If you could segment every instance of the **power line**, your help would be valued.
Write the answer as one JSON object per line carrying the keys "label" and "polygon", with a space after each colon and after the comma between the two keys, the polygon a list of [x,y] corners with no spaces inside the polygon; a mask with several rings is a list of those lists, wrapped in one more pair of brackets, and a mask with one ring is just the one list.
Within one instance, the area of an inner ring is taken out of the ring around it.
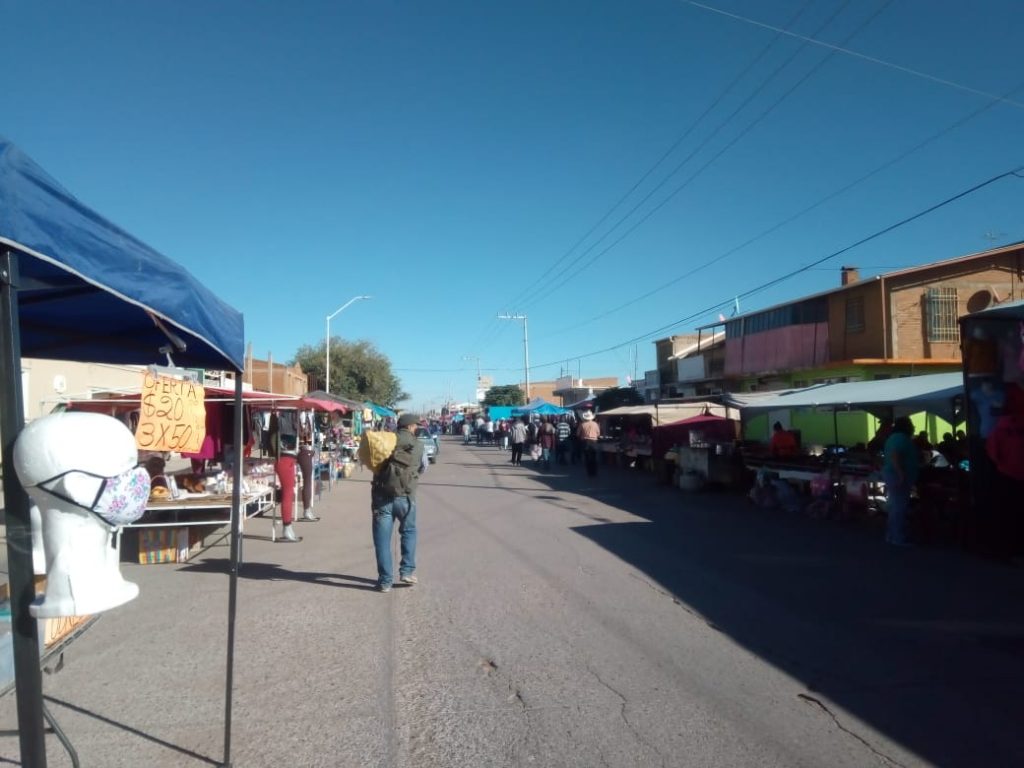
{"label": "power line", "polygon": [[[771,226],[734,247],[643,294],[600,314],[594,316],[577,324],[548,335],[553,335],[575,329],[612,315],[670,288],[678,283],[744,249],[768,236],[891,167],[950,133],[958,129],[998,104],[1004,102],[1004,98],[996,98],[969,113],[941,130],[936,132],[894,157],[831,193],[783,220]],[[1024,89],[1024,82],[1020,82],[1005,93],[1006,97]]]}
{"label": "power line", "polygon": [[[690,135],[696,128],[732,91],[735,87],[760,61],[769,52],[781,35],[776,35],[774,39],[761,49],[704,110],[670,146],[653,165],[649,167],[637,181],[599,219],[585,234],[526,289],[510,302],[515,305],[532,291],[533,287],[543,283],[547,276],[607,220],[609,216],[625,202],[668,158]],[[794,24],[807,9],[813,0],[807,0],[787,22],[787,26]],[[642,200],[641,204],[681,167],[677,166],[657,187]],[[850,2],[848,0],[840,8],[826,23],[830,22]],[[614,228],[601,237],[607,237]],[[734,111],[726,121],[736,114]],[[683,162],[692,157],[692,153]],[[761,87],[769,81],[770,76]],[[760,92],[759,88],[754,95]]]}
{"label": "power line", "polygon": [[[597,222],[564,253],[543,273],[518,294],[509,304],[515,305],[524,303],[537,286],[543,286],[545,279],[597,230],[651,175],[682,143],[711,112],[718,106],[775,45],[782,35],[777,35],[756,54],[741,71],[670,146],[652,166],[599,218]],[[688,157],[664,178],[644,199],[582,254],[586,255],[598,245],[655,192],[663,186],[695,153],[691,153]],[[493,336],[496,325],[493,317],[478,338],[481,342],[473,347],[481,346],[483,340]],[[810,6],[812,0],[807,0],[787,22],[787,26],[794,24]],[[698,148],[702,148],[736,114],[735,110]],[[741,106],[747,103],[763,89],[779,70],[775,71]],[[846,0],[818,31],[826,27],[851,0]],[[783,66],[791,61],[791,56]]]}
{"label": "power line", "polygon": [[1024,107],[1024,102],[1022,102],[936,76],[846,48],[841,45],[831,44],[753,19],[692,0],[678,0],[687,5],[772,31],[780,35],[784,35],[843,54],[902,72],[909,75],[958,90],[992,99],[1017,107]]}
{"label": "power line", "polygon": [[[745,128],[654,207],[645,214],[611,244],[583,265],[583,269],[588,268],[624,240],[687,187],[774,111],[783,102],[824,66],[835,55],[831,52],[822,59],[753,120]],[[862,31],[890,5],[893,0],[886,0],[880,7],[845,38],[844,42],[852,39]],[[549,295],[567,282],[568,277],[561,282],[550,285],[533,300],[539,301]],[[803,51],[802,47],[771,75],[770,79]],[[845,7],[845,3],[819,30],[824,28]],[[618,223],[623,221],[636,210],[637,206]]]}
{"label": "power line", "polygon": [[[904,218],[855,242],[814,261],[727,299],[712,305],[671,323],[614,345],[595,351],[573,356],[577,358],[584,358],[606,353],[628,345],[642,341],[697,318],[713,313],[730,304],[737,298],[747,298],[798,275],[893,231],[980,190],[996,182],[1009,177],[1024,178],[1024,164],[1013,169],[996,175],[910,216]],[[558,363],[543,363],[535,367],[547,367]]]}

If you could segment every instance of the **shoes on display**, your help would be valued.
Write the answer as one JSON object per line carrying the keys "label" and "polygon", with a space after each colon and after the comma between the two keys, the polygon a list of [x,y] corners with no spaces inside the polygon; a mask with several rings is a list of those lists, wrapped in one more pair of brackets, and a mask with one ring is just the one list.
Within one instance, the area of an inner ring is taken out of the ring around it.
{"label": "shoes on display", "polygon": [[400,581],[404,584],[410,585],[414,585],[418,583],[418,577],[414,574],[409,574],[400,577]]}
{"label": "shoes on display", "polygon": [[378,584],[376,587],[377,591],[384,593],[390,592],[392,589],[392,584]]}
{"label": "shoes on display", "polygon": [[314,514],[311,509],[305,509],[301,520],[310,522],[314,522],[319,520],[320,518]]}
{"label": "shoes on display", "polygon": [[291,524],[283,526],[281,537],[277,541],[292,543],[301,541],[301,537],[296,536]]}

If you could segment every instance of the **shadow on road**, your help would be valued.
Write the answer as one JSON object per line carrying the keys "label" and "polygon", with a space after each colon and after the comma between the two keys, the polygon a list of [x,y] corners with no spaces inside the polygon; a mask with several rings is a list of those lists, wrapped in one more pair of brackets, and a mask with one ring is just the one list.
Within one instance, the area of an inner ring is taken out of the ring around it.
{"label": "shadow on road", "polygon": [[[260,580],[283,581],[289,580],[328,586],[360,590],[375,590],[376,580],[363,577],[336,573],[297,571],[287,569],[273,563],[245,562],[240,565],[239,577]],[[179,572],[218,573],[229,573],[230,559],[209,559],[187,564],[180,568]]]}
{"label": "shadow on road", "polygon": [[855,738],[870,741],[871,735],[853,716],[928,762],[942,766],[1024,765],[1024,609],[1024,571],[953,551],[886,548],[875,525],[829,522],[757,509],[736,493],[688,494],[658,483],[653,476],[630,470],[604,468],[593,481],[574,468],[567,474],[534,474],[554,492],[586,495],[647,521],[578,526],[572,530],[614,553],[712,627],[806,686],[798,698]]}
{"label": "shadow on road", "polygon": [[159,745],[167,749],[205,764],[217,766],[223,765],[221,760],[211,758],[188,749],[151,735],[134,727],[99,714],[70,702],[47,695],[43,695],[45,700],[58,705],[82,715],[90,717],[103,723],[114,727]]}

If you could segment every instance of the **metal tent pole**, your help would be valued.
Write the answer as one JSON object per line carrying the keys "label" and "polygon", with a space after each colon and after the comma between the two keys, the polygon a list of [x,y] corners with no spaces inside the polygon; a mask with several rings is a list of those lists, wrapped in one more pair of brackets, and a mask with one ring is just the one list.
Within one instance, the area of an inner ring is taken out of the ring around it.
{"label": "metal tent pole", "polygon": [[3,384],[0,394],[0,435],[2,439],[2,469],[10,593],[19,742],[22,764],[26,768],[46,768],[46,757],[38,626],[28,609],[35,597],[30,510],[30,501],[14,470],[13,457],[14,443],[24,424],[18,295],[18,266],[16,253],[6,249],[0,256],[0,378]]}
{"label": "metal tent pole", "polygon": [[240,374],[236,372],[235,385],[234,457],[230,549],[230,565],[225,700],[224,759],[222,765],[226,768],[231,767],[231,741],[234,649],[235,643],[235,624],[237,605],[237,589],[241,535],[241,498],[243,451],[243,420],[242,379]]}

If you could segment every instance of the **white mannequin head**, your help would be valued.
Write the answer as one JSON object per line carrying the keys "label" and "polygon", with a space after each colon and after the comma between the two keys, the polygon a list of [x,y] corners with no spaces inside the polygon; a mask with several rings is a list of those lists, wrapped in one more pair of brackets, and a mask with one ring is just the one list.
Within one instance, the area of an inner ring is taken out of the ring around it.
{"label": "white mannequin head", "polygon": [[29,424],[18,437],[14,447],[14,466],[21,482],[41,512],[47,577],[46,595],[29,609],[36,618],[97,613],[120,605],[138,596],[138,586],[121,578],[116,537],[117,527],[138,518],[144,510],[149,486],[146,470],[136,467],[138,454],[133,434],[119,421],[109,416],[83,412],[64,412],[43,417]]}

